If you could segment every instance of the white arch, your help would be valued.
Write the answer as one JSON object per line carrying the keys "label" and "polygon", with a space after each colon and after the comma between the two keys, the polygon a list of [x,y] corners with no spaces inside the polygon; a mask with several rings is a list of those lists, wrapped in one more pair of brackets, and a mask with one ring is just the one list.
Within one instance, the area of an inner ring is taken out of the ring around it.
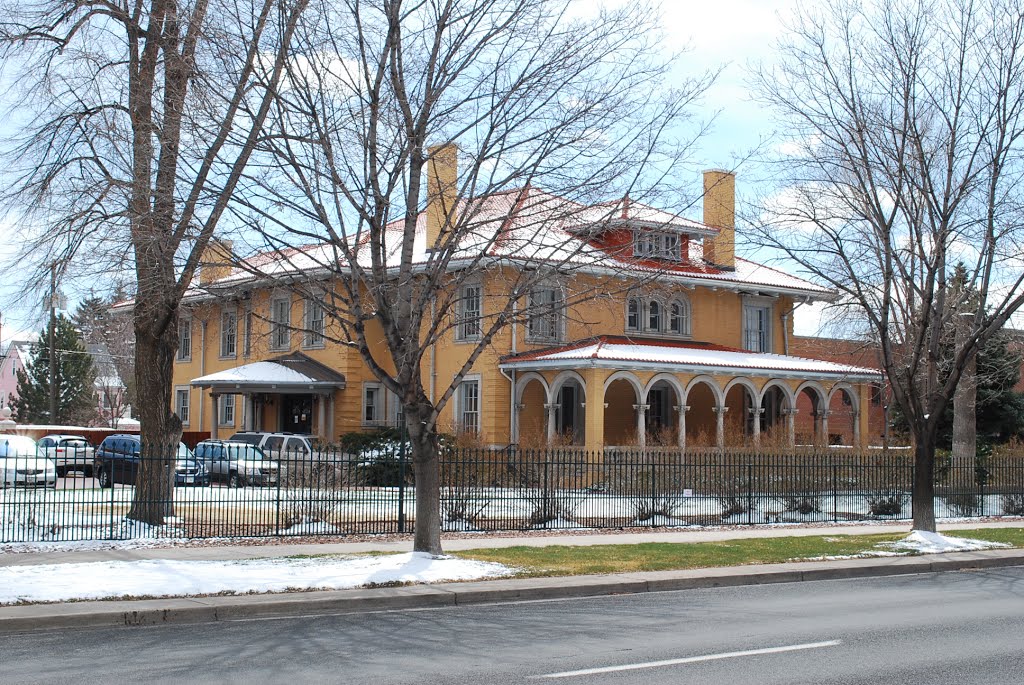
{"label": "white arch", "polygon": [[603,393],[607,396],[607,391],[611,384],[618,380],[625,380],[633,387],[638,404],[645,396],[643,385],[635,374],[629,371],[617,371],[606,379],[603,386]]}
{"label": "white arch", "polygon": [[718,407],[724,406],[724,395],[721,388],[712,376],[706,375],[702,375],[694,378],[687,384],[686,389],[685,401],[687,404],[689,395],[696,385],[701,384],[707,385],[711,391]]}
{"label": "white arch", "polygon": [[575,380],[581,388],[583,393],[583,401],[586,401],[586,396],[587,390],[585,381],[581,375],[575,371],[569,370],[563,370],[553,380],[551,384],[548,396],[548,402],[551,403],[558,401],[558,394],[562,386],[569,380]]}
{"label": "white arch", "polygon": [[647,398],[654,385],[660,381],[664,381],[676,390],[677,403],[681,405],[685,403],[686,389],[674,375],[667,373],[659,373],[651,378],[643,389],[642,398],[642,404],[648,404]]}
{"label": "white arch", "polygon": [[819,409],[822,410],[827,410],[827,401],[829,394],[819,382],[815,381],[805,381],[799,385],[794,394],[794,400],[798,399],[801,393],[806,389],[812,390],[817,396],[822,405]]}
{"label": "white arch", "polygon": [[857,392],[851,384],[847,382],[837,382],[832,388],[827,397],[828,406],[830,406],[833,399],[836,394],[844,390],[848,395],[854,412],[859,412],[859,400]]}
{"label": "white arch", "polygon": [[788,385],[784,382],[778,379],[772,379],[765,384],[761,390],[759,400],[759,404],[763,406],[765,397],[770,389],[774,387],[780,390],[789,408],[792,409],[796,407],[796,399]]}
{"label": "white arch", "polygon": [[744,387],[748,392],[754,409],[761,407],[761,394],[754,383],[749,378],[743,377],[734,377],[725,387],[722,394],[723,400],[727,397],[730,390],[737,386]]}
{"label": "white arch", "polygon": [[550,389],[548,383],[542,375],[536,372],[528,372],[517,378],[516,384],[516,403],[521,405],[525,389],[530,382],[535,380],[541,383],[546,398],[550,398]]}

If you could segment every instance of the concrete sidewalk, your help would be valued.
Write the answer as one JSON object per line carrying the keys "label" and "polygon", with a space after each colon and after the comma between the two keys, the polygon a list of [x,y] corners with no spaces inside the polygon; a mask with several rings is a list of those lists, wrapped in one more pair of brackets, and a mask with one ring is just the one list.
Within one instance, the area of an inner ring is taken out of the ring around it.
{"label": "concrete sidewalk", "polygon": [[[704,529],[664,529],[648,532],[599,532],[581,531],[550,535],[491,536],[486,533],[443,540],[443,548],[447,552],[486,548],[605,545],[655,542],[666,543],[691,543],[754,538],[771,538],[828,535],[862,535],[910,532],[910,522],[899,521],[872,524],[824,525],[781,525],[741,526]],[[57,549],[0,554],[0,567],[104,561],[127,561],[157,559],[196,560],[230,560],[272,558],[305,555],[336,555],[375,552],[407,552],[411,550],[410,539],[383,539],[370,541],[303,544],[282,542],[248,545],[219,545],[120,548],[75,550],[73,543]],[[939,523],[940,532],[982,528],[1024,528],[1024,520],[1009,521],[970,521]]]}

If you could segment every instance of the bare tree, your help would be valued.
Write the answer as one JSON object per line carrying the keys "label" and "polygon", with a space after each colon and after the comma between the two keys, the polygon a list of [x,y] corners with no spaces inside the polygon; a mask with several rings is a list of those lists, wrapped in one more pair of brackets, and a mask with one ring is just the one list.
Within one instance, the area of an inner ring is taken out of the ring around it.
{"label": "bare tree", "polygon": [[[468,371],[503,330],[517,322],[554,334],[563,313],[582,301],[637,285],[614,278],[623,268],[611,248],[598,249],[588,240],[611,222],[638,218],[640,202],[678,206],[668,184],[700,132],[682,126],[692,104],[712,82],[712,73],[666,85],[670,62],[657,59],[656,15],[644,6],[580,16],[571,2],[543,0],[449,0],[417,3],[381,0],[324,1],[305,16],[301,42],[282,88],[247,181],[262,197],[261,204],[234,203],[241,222],[261,237],[249,247],[272,252],[275,258],[241,259],[238,264],[273,287],[289,288],[322,303],[327,324],[300,327],[353,349],[385,387],[400,398],[411,443],[416,487],[415,550],[440,553],[438,418]],[[435,386],[426,373],[431,350],[448,336],[465,341],[462,367]],[[606,268],[602,287],[578,285],[569,275],[583,266]],[[645,217],[654,223],[676,217],[664,213]]]}
{"label": "bare tree", "polygon": [[[297,22],[307,0],[39,0],[32,2],[4,2],[0,9],[0,50],[19,91],[14,120],[25,123],[17,145],[7,151],[13,181],[6,195],[18,201],[25,220],[45,228],[28,241],[39,263],[86,261],[95,273],[105,271],[105,259],[125,259],[135,274],[134,334],[137,351],[135,371],[143,440],[151,454],[171,454],[180,439],[181,423],[171,407],[172,370],[176,347],[179,305],[254,148],[286,62]],[[129,517],[158,525],[171,510],[173,458],[143,462]]]}
{"label": "bare tree", "polygon": [[[1021,211],[1022,135],[1024,131],[1024,6],[1016,0],[938,0],[929,3],[895,0],[840,1],[821,9],[799,9],[781,49],[780,65],[756,74],[761,94],[775,108],[791,136],[776,171],[785,184],[754,231],[758,243],[777,249],[835,289],[880,346],[880,360],[895,399],[909,423],[915,450],[914,527],[934,532],[933,471],[937,429],[966,368],[982,346],[997,333],[1024,302]],[[941,373],[943,337],[956,338],[947,376]],[[954,267],[965,264],[965,282],[953,286]],[[966,322],[961,337],[954,336],[957,318]]]}

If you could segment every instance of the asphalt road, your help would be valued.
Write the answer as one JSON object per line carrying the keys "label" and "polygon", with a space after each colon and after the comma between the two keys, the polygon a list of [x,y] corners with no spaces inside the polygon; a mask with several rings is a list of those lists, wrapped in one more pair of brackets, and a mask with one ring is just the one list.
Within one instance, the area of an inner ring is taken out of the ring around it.
{"label": "asphalt road", "polygon": [[993,570],[647,594],[583,599],[323,617],[275,619],[200,625],[49,632],[7,636],[3,641],[0,683],[226,683],[298,685],[308,683],[496,683],[672,683],[729,684],[814,683],[929,685],[1024,682],[1024,567]]}

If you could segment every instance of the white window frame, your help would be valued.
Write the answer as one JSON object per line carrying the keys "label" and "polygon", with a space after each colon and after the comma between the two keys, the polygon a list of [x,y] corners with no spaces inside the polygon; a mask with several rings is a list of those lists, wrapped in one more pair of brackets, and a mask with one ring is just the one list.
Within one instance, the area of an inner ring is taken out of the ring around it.
{"label": "white window frame", "polygon": [[192,358],[192,321],[190,316],[179,318],[178,325],[178,349],[176,355],[176,361],[183,362],[189,362]]}
{"label": "white window frame", "polygon": [[225,394],[219,396],[218,403],[218,426],[234,426],[236,416],[235,407],[236,409],[235,394]]}
{"label": "white window frame", "polygon": [[678,233],[656,232],[644,230],[636,230],[633,235],[633,257],[648,257],[672,261],[681,261],[681,252],[682,238]]}
{"label": "white window frame", "polygon": [[[360,424],[363,426],[374,427],[384,425],[385,421],[385,392],[382,384],[378,382],[364,382],[362,389],[362,397],[360,407]],[[373,418],[367,418],[367,409],[372,407],[373,413]],[[373,401],[372,406],[368,401],[372,391],[373,397]]]}
{"label": "white window frame", "polygon": [[[482,387],[480,375],[471,375],[463,378],[458,387],[456,395],[457,399],[456,406],[457,413],[455,423],[460,432],[477,434],[481,431],[482,407]],[[473,395],[469,394],[473,388]]]}
{"label": "white window frame", "polygon": [[[236,358],[237,354],[238,330],[237,308],[222,308],[220,327],[220,353],[219,357],[222,359],[229,359]],[[230,317],[230,327],[227,323]]]}
{"label": "white window frame", "polygon": [[[190,419],[191,398],[190,393],[192,389],[188,386],[175,386],[175,397],[174,401],[175,411],[185,426],[189,425]],[[183,397],[185,402],[180,402]]]}
{"label": "white window frame", "polygon": [[[745,297],[742,303],[742,348],[753,352],[772,353],[773,320],[774,302],[771,298]],[[760,324],[763,320],[763,327],[758,326],[757,330],[752,330],[752,324]]]}
{"label": "white window frame", "polygon": [[[647,301],[644,311],[645,314],[643,323],[645,332],[658,333],[664,332],[666,321],[666,308],[663,302],[658,298],[652,298]],[[658,319],[655,325],[651,324],[652,314],[652,309],[656,307]]]}
{"label": "white window frame", "polygon": [[303,322],[304,320],[303,347],[309,349],[320,349],[325,347],[324,331],[325,327],[325,311],[322,303],[313,297],[304,299]]}
{"label": "white window frame", "polygon": [[[456,307],[456,328],[455,337],[456,341],[479,341],[482,337],[483,295],[483,285],[477,281],[460,285]],[[470,305],[475,305],[475,308],[470,308]]]}
{"label": "white window frame", "polygon": [[[528,296],[531,312],[536,308],[547,310],[542,313],[531,313],[527,323],[527,341],[532,342],[557,343],[564,339],[565,299],[561,286],[555,283],[542,283],[531,288]],[[550,302],[546,302],[539,306],[536,304],[535,297],[539,292],[553,293],[553,297]],[[547,330],[542,333],[537,330],[542,322]]]}
{"label": "white window frame", "polygon": [[[690,303],[688,299],[680,296],[675,296],[669,303],[667,314],[667,320],[666,331],[672,335],[688,337],[691,336],[692,327],[692,311]],[[672,325],[673,315],[672,309],[677,306],[680,308],[680,323],[679,330],[675,330]]]}
{"label": "white window frame", "polygon": [[[643,314],[644,304],[642,299],[638,297],[628,297],[626,303],[625,331],[641,332],[641,322]],[[635,317],[635,322],[631,323],[632,317]],[[631,310],[635,305],[635,311]]]}
{"label": "white window frame", "polygon": [[[291,300],[290,296],[278,296],[272,298],[270,304],[271,311],[270,314],[271,328],[270,333],[270,348],[273,350],[288,350],[291,345]],[[278,306],[281,302],[285,304],[284,317],[278,317]]]}

